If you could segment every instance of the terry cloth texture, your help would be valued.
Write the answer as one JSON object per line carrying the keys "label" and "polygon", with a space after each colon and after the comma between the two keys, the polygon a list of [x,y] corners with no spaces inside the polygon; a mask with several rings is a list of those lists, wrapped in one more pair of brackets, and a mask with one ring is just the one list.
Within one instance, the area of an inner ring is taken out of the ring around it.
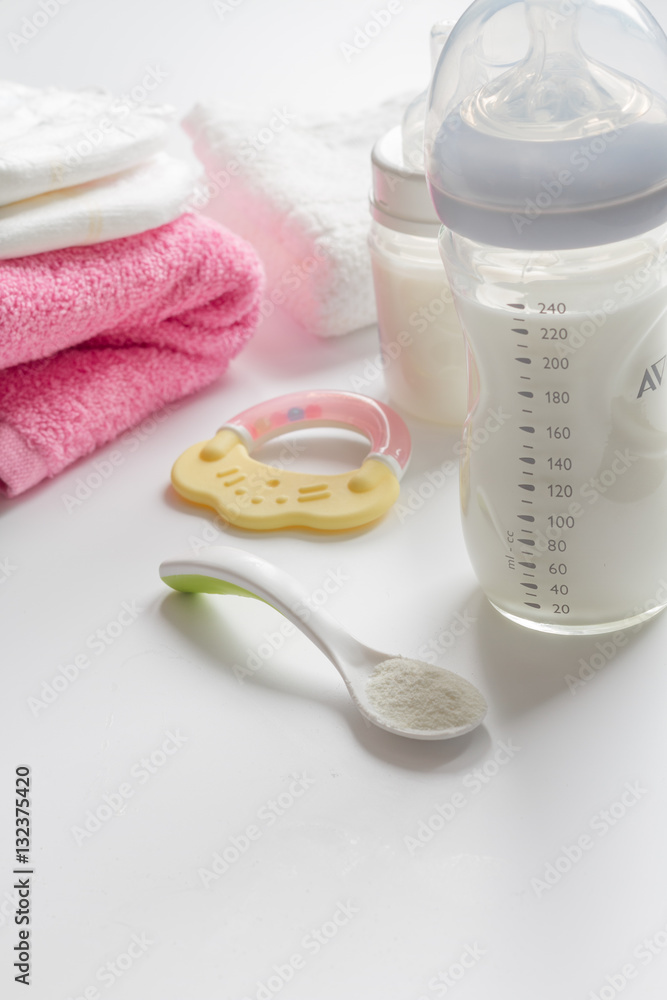
{"label": "terry cloth texture", "polygon": [[109,441],[162,406],[204,386],[218,377],[252,334],[258,322],[263,282],[262,267],[253,249],[245,241],[209,220],[189,213],[168,224],[141,234],[89,247],[73,247],[0,263],[0,489],[13,497]]}

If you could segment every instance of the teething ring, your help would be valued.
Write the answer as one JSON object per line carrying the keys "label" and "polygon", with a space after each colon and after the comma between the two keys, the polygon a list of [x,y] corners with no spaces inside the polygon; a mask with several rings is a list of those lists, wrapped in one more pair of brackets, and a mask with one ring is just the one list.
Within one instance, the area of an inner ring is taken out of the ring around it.
{"label": "teething ring", "polygon": [[[212,507],[233,526],[255,530],[268,530],[287,527],[307,527],[319,530],[343,530],[366,524],[382,515],[398,497],[400,479],[408,463],[410,452],[410,434],[402,418],[387,406],[369,397],[354,393],[322,390],[309,390],[285,395],[249,408],[223,425],[212,439],[194,445],[181,455],[172,468],[172,484],[185,499]],[[370,441],[371,451],[359,469],[334,475],[315,475],[267,465],[252,458],[251,452],[266,441],[294,430],[318,427],[338,427],[359,431]]]}

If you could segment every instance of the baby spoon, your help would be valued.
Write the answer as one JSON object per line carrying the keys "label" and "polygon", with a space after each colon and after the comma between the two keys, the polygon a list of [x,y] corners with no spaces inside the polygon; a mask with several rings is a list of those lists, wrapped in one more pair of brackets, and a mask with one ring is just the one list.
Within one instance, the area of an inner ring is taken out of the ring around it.
{"label": "baby spoon", "polygon": [[331,660],[345,682],[353,702],[364,717],[377,726],[394,734],[424,740],[448,739],[471,731],[483,721],[487,710],[486,700],[473,685],[453,672],[423,662],[377,651],[357,641],[326,611],[309,607],[308,596],[296,580],[276,566],[249,552],[225,546],[215,546],[204,550],[197,557],[167,560],[160,565],[160,576],[165,583],[175,590],[190,593],[206,593],[252,597],[268,603],[294,624]]}

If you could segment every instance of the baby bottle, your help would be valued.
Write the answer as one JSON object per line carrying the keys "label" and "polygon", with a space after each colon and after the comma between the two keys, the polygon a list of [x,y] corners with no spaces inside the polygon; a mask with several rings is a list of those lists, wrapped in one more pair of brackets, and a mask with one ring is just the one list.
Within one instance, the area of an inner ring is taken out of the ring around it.
{"label": "baby bottle", "polygon": [[[438,243],[440,222],[431,201],[424,171],[424,122],[426,110],[426,93],[422,93],[407,107],[402,123],[377,140],[372,151],[373,187],[370,200],[371,222],[369,242],[385,378],[391,401],[412,415],[441,424],[461,426],[465,417],[467,389],[465,344],[453,299],[442,265]],[[431,50],[435,63],[453,23],[440,21],[431,31]]]}
{"label": "baby bottle", "polygon": [[468,404],[461,471],[462,517],[467,548],[484,593],[503,615],[525,626],[549,632],[585,634],[619,630],[652,616],[667,605],[667,273],[667,37],[645,7],[635,0],[519,0],[476,0],[455,26],[440,57],[431,85],[425,135],[426,170],[432,198],[441,222],[440,249],[465,334],[468,354]]}

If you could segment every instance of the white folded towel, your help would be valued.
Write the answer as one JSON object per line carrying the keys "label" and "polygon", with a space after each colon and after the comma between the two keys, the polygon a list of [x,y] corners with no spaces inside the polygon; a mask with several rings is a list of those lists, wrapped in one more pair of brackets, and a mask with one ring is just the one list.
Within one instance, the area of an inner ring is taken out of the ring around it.
{"label": "white folded towel", "polygon": [[103,242],[143,232],[174,220],[189,207],[201,169],[198,165],[182,161],[161,152],[146,162],[111,176],[0,207],[0,259],[33,255],[44,251]]}
{"label": "white folded towel", "polygon": [[218,105],[196,105],[183,122],[209,175],[207,213],[254,244],[265,265],[268,282],[265,315],[279,304],[312,333],[325,337],[346,333],[377,321],[367,240],[370,221],[368,199],[371,174],[370,155],[374,141],[389,128],[399,123],[409,96],[402,95],[366,112],[324,120],[292,115],[288,110],[276,109],[261,119]]}
{"label": "white folded towel", "polygon": [[150,104],[130,105],[106,92],[94,90],[66,91],[52,87],[39,89],[8,81],[0,83],[0,206],[47,192],[83,183],[124,170],[145,160],[163,148],[174,113],[170,107]]}

